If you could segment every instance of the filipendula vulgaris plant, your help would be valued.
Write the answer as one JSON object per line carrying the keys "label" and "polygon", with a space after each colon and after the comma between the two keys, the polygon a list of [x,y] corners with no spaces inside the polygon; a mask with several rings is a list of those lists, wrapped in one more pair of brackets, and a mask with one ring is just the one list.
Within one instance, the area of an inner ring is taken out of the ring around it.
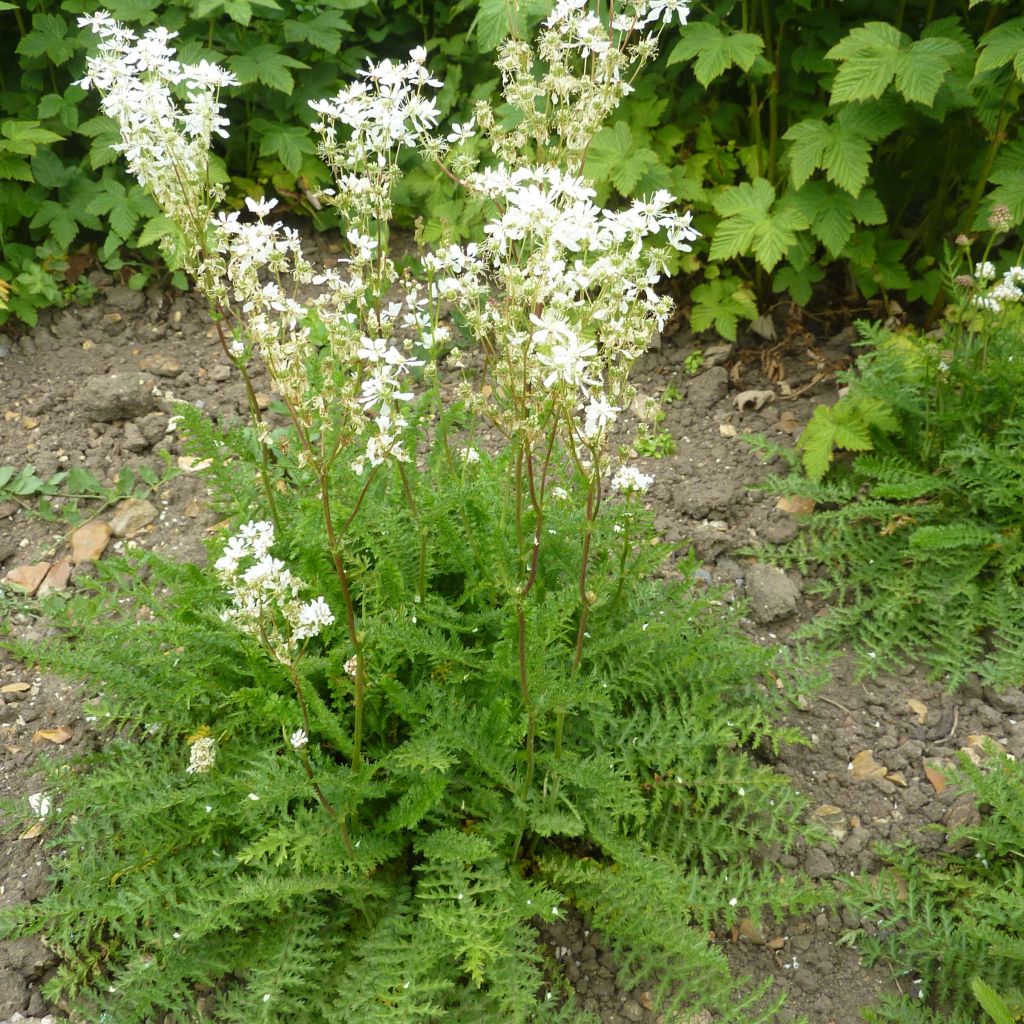
{"label": "filipendula vulgaris plant", "polygon": [[947,255],[950,301],[942,328],[929,334],[861,323],[862,349],[856,372],[847,375],[848,392],[833,406],[818,406],[798,442],[804,473],[770,481],[766,486],[814,499],[818,503],[805,534],[783,553],[799,565],[822,564],[829,570],[821,588],[840,599],[831,615],[814,624],[823,636],[854,640],[870,669],[898,667],[906,658],[919,658],[952,687],[976,673],[996,688],[1020,685],[1024,645],[1024,539],[1021,514],[1024,498],[1024,271],[1021,260],[998,271],[988,257],[1011,225],[1009,211],[997,207],[990,220],[992,233],[978,260],[964,235]]}
{"label": "filipendula vulgaris plant", "polygon": [[[652,579],[663,557],[642,499],[651,478],[611,457],[609,432],[633,395],[627,375],[671,305],[655,291],[670,248],[685,250],[696,233],[665,192],[615,211],[598,208],[580,170],[589,141],[657,47],[656,30],[686,10],[680,0],[616,4],[600,19],[580,0],[559,0],[535,42],[507,41],[498,58],[505,104],[439,133],[426,51],[369,65],[333,98],[312,103],[320,150],[336,181],[322,198],[344,217],[347,252],[340,268],[314,268],[293,230],[271,219],[274,200],[247,200],[248,214],[218,212],[223,196],[208,174],[210,137],[226,132],[217,95],[232,79],[216,66],[180,64],[159,28],[138,37],[103,13],[86,19],[101,39],[86,80],[122,127],[121,153],[179,229],[171,255],[196,279],[249,393],[254,431],[222,430],[183,410],[197,453],[211,460],[209,483],[238,525],[218,550],[212,572],[147,558],[147,582],[133,565],[114,565],[96,596],[72,602],[68,620],[79,636],[31,656],[96,682],[115,731],[85,772],[54,769],[49,817],[60,856],[53,895],[8,919],[8,931],[43,930],[66,961],[52,985],[89,1021],[145,1022],[170,1011],[192,1020],[199,1002],[220,1021],[381,1022],[587,1019],[538,937],[538,926],[579,912],[618,958],[621,985],[646,992],[653,1011],[679,1021],[707,1006],[744,1024],[773,1016],[762,991],[738,995],[708,930],[822,899],[801,882],[779,880],[769,854],[791,845],[802,806],[782,780],[751,763],[745,749],[794,737],[771,726],[783,689],[781,662],[740,638],[719,608],[689,585]],[[401,279],[389,254],[390,194],[410,149],[439,164],[481,203],[481,240],[424,254],[422,280]],[[247,368],[263,362],[289,413],[287,430],[262,420]],[[438,374],[438,356],[459,363],[453,323],[482,354],[483,371],[453,386]],[[105,614],[122,582],[153,613],[129,622]],[[495,160],[481,169],[459,147],[474,132],[487,138]]]}

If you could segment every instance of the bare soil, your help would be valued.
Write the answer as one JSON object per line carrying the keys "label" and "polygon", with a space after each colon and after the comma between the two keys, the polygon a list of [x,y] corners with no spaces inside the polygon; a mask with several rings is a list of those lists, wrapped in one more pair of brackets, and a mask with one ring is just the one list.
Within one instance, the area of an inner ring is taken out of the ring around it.
{"label": "bare soil", "polygon": [[[642,393],[658,398],[671,384],[686,397],[664,405],[666,419],[655,429],[672,433],[678,451],[659,459],[637,460],[657,481],[650,494],[660,528],[670,543],[695,547],[707,575],[750,609],[745,628],[763,644],[785,644],[796,627],[824,611],[797,573],[773,574],[737,551],[754,544],[784,542],[796,534],[798,522],[776,507],[776,496],[749,490],[767,471],[741,436],[756,431],[788,444],[818,402],[835,400],[834,369],[850,359],[850,330],[831,337],[800,335],[780,344],[750,338],[740,347],[718,344],[695,376],[683,364],[698,347],[687,335],[670,336],[644,359],[634,378]],[[95,273],[102,294],[94,306],[45,314],[39,328],[11,343],[0,367],[0,466],[33,463],[42,477],[80,464],[110,483],[124,466],[163,468],[162,450],[175,462],[181,453],[179,437],[168,425],[173,400],[189,401],[220,417],[246,416],[244,388],[223,355],[200,302],[189,296],[133,292]],[[790,716],[810,742],[783,749],[775,764],[809,800],[810,812],[834,834],[836,842],[778,858],[779,869],[835,880],[880,869],[874,843],[909,839],[925,851],[943,846],[946,826],[973,812],[951,788],[939,793],[924,772],[925,759],[948,757],[973,735],[984,734],[1024,757],[1024,707],[982,692],[949,694],[927,681],[919,669],[858,683],[848,652],[837,650],[828,685]],[[867,969],[840,937],[859,922],[851,911],[822,908],[817,914],[715,936],[739,974],[771,979],[788,997],[780,1021],[806,1020],[812,1024],[851,1024],[885,992],[898,990],[883,969]],[[0,690],[0,798],[23,797],[40,789],[31,769],[40,752],[75,755],[100,743],[72,685],[19,663],[0,649],[0,687],[26,683],[30,688]],[[201,477],[184,472],[150,495],[157,517],[132,538],[112,541],[109,550],[133,542],[180,559],[206,561],[205,541],[218,517],[207,505]],[[607,1024],[654,1021],[641,993],[621,992],[611,981],[614,969],[581,922],[568,922],[544,936],[589,1007],[598,1010]],[[0,1022],[61,1012],[45,1004],[38,988],[54,970],[55,957],[36,939],[0,944]],[[0,506],[0,575],[18,567],[67,555],[66,523],[41,521],[31,500]],[[47,866],[39,836],[21,837],[0,819],[0,907],[37,899],[47,888]],[[49,627],[28,605],[0,604],[9,635],[30,641],[47,635]],[[122,418],[96,400],[127,387]],[[773,393],[761,408],[734,400],[749,389]],[[72,735],[57,745],[38,733],[63,727]],[[69,586],[95,570],[85,563],[72,568]],[[142,391],[152,398],[134,409],[128,399]],[[270,393],[269,379],[256,374],[256,389]]]}

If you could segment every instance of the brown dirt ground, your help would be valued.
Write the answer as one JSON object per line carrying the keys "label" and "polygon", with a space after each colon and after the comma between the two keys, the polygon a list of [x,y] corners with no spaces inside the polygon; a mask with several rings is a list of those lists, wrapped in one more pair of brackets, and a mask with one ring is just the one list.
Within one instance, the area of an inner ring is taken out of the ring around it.
{"label": "brown dirt ground", "polygon": [[[92,276],[102,292],[96,305],[47,314],[37,329],[12,344],[0,367],[0,466],[33,463],[42,477],[79,464],[111,483],[123,466],[163,468],[158,450],[180,454],[176,433],[165,433],[172,397],[230,417],[246,415],[244,389],[224,358],[200,303],[192,297],[132,292],[99,273]],[[696,347],[688,336],[670,336],[639,365],[635,379],[642,393],[658,397],[672,384],[687,397],[665,405],[664,429],[677,440],[676,454],[638,462],[657,477],[651,496],[659,527],[671,543],[693,543],[706,571],[732,598],[743,599],[753,560],[736,552],[749,544],[783,542],[796,534],[798,523],[775,507],[775,496],[747,490],[766,473],[759,457],[737,436],[758,431],[787,444],[817,402],[835,400],[834,368],[850,360],[850,331],[828,338],[802,335],[781,345],[750,338],[744,348],[722,346],[694,377],[683,366]],[[986,733],[1017,756],[1024,756],[1024,716],[980,692],[949,695],[926,681],[920,670],[858,683],[850,657],[839,651],[827,686],[790,717],[811,742],[782,750],[776,765],[826,818],[838,842],[779,858],[779,867],[826,879],[879,870],[875,841],[909,839],[925,850],[942,846],[945,832],[925,827],[948,820],[958,797],[949,789],[939,795],[924,774],[924,758],[949,756],[971,734]],[[812,1024],[851,1024],[885,991],[897,991],[884,971],[862,967],[855,951],[837,940],[858,921],[851,911],[823,910],[817,914],[765,926],[762,934],[716,936],[737,971],[758,980],[768,977],[788,996],[780,1021],[806,1020]],[[44,741],[32,741],[36,730],[68,726],[73,734],[61,751],[77,754],[99,743],[73,687],[53,676],[39,675],[0,651],[0,684],[29,683],[28,692],[0,692],[0,798],[24,796],[40,788],[31,768]],[[218,517],[205,504],[201,478],[182,473],[150,496],[159,514],[133,541],[180,559],[205,560],[204,540]],[[611,970],[577,921],[545,937],[588,1003],[609,1024],[653,1020],[640,998],[607,985]],[[39,1018],[49,1010],[37,989],[54,968],[54,957],[36,939],[0,945],[0,1021],[16,1012]],[[0,508],[0,573],[66,552],[62,525],[39,520],[30,502]],[[158,391],[152,411],[125,421],[101,422],[82,407],[83,388],[91,376],[146,371],[155,371],[146,387]],[[47,886],[47,870],[39,838],[17,838],[0,820],[0,907],[38,898]],[[751,635],[765,644],[783,644],[798,625],[823,611],[820,601],[804,593],[799,573],[788,573],[798,595],[794,612],[772,621],[745,620]],[[48,626],[26,606],[13,610],[6,625],[14,636],[29,640],[47,635]],[[851,769],[854,756],[867,749],[886,770],[885,776],[859,779]],[[738,408],[733,399],[747,389],[770,389],[775,398],[760,409]],[[784,379],[798,397],[784,398],[778,380]],[[73,569],[70,585],[91,569],[85,564]],[[751,611],[771,616],[751,595]],[[257,374],[256,387],[269,391],[269,380]]]}

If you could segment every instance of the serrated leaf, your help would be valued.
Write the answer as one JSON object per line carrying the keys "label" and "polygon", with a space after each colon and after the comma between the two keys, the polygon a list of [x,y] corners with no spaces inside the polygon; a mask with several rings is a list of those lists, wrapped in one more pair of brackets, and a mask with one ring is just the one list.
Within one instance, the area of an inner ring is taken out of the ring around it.
{"label": "serrated leaf", "polygon": [[788,293],[796,304],[800,306],[806,306],[810,303],[813,293],[813,286],[825,278],[825,271],[816,263],[803,267],[798,267],[788,264],[780,268],[773,277],[772,282],[773,291],[777,293]]}
{"label": "serrated leaf", "polygon": [[827,178],[854,196],[858,195],[867,181],[871,159],[871,145],[865,137],[845,130],[837,124],[825,154],[825,169]]}
{"label": "serrated leaf", "polygon": [[469,32],[475,33],[476,45],[483,54],[491,51],[513,31],[514,22],[510,13],[508,0],[481,0]]}
{"label": "serrated leaf", "polygon": [[242,84],[250,84],[257,81],[271,88],[290,95],[294,87],[294,80],[289,69],[307,69],[308,65],[284,54],[271,44],[263,43],[246,50],[246,52],[229,57],[227,63]]}
{"label": "serrated leaf", "polygon": [[980,50],[975,69],[976,75],[998,69],[1012,63],[1018,78],[1024,79],[1024,16],[1005,22],[983,35],[979,42]]}
{"label": "serrated leaf", "polygon": [[686,24],[680,30],[681,38],[667,58],[668,65],[696,58],[694,73],[698,81],[705,87],[734,65],[747,72],[764,50],[763,38],[755,34],[731,31],[725,32],[711,22],[702,20]]}
{"label": "serrated leaf", "polygon": [[29,156],[33,155],[38,146],[50,144],[61,140],[63,136],[41,127],[39,121],[9,120],[4,122],[0,130],[4,140],[3,148],[8,152]]}
{"label": "serrated leaf", "polygon": [[826,204],[811,224],[811,231],[833,257],[837,256],[842,252],[854,231],[853,216],[849,207],[850,196],[836,194],[833,202]]}
{"label": "serrated leaf", "polygon": [[938,37],[917,40],[898,55],[895,76],[895,87],[908,101],[920,103],[926,106],[932,106],[939,89],[951,68],[951,62],[960,52],[960,47],[950,39]]}
{"label": "serrated leaf", "polygon": [[138,222],[138,214],[127,204],[113,206],[108,217],[111,230],[117,234],[122,240],[127,240],[133,232]]}
{"label": "serrated leaf", "polygon": [[827,406],[817,406],[812,416],[799,437],[797,445],[802,451],[802,464],[809,479],[817,483],[823,478],[831,463],[833,456],[833,445],[834,425],[831,408]]}
{"label": "serrated leaf", "polygon": [[817,169],[823,165],[824,154],[831,140],[831,130],[824,121],[817,119],[808,119],[793,125],[782,137],[792,143],[788,152],[790,164],[790,174],[794,188],[800,189]]}
{"label": "serrated leaf", "polygon": [[765,269],[772,270],[796,239],[796,232],[809,226],[806,216],[795,206],[773,208],[776,192],[769,182],[762,178],[755,178],[753,182],[746,182],[723,191],[715,197],[713,205],[723,219],[715,229],[711,244],[710,257],[714,260],[727,260],[751,251]]}
{"label": "serrated leaf", "polygon": [[161,213],[147,220],[139,234],[135,244],[142,249],[158,242],[163,238],[174,234],[176,229],[172,221]]}
{"label": "serrated leaf", "polygon": [[758,314],[754,294],[734,278],[718,278],[697,286],[691,294],[694,303],[690,317],[690,326],[696,333],[713,326],[722,336],[732,341],[736,340],[739,318],[753,320]]}
{"label": "serrated leaf", "polygon": [[65,166],[61,160],[52,149],[40,149],[32,156],[31,165],[33,178],[40,185],[50,190],[61,188],[74,178],[78,172],[77,168],[73,166]]}
{"label": "serrated leaf", "polygon": [[16,52],[27,57],[46,57],[52,64],[59,65],[64,64],[73,56],[78,45],[74,38],[68,38],[69,26],[64,19],[56,15],[45,13],[36,13],[32,19],[32,30],[21,39],[16,48]]}
{"label": "serrated leaf", "polygon": [[305,156],[315,156],[316,148],[307,130],[299,126],[283,124],[256,118],[250,125],[259,141],[259,151],[261,156],[275,156],[287,170],[293,174],[299,174]]}
{"label": "serrated leaf", "polygon": [[980,549],[1003,543],[1000,535],[982,526],[967,522],[924,526],[915,529],[909,538],[909,546],[913,549],[919,551],[952,550],[965,548]]}
{"label": "serrated leaf", "polygon": [[979,978],[974,978],[971,982],[971,989],[977,1001],[995,1024],[1015,1024],[1014,1018],[1007,1003],[998,992]]}
{"label": "serrated leaf", "polygon": [[338,11],[324,10],[311,17],[286,20],[283,24],[284,36],[288,43],[305,42],[318,49],[331,53],[337,53],[341,46],[343,32],[352,32],[352,26]]}
{"label": "serrated leaf", "polygon": [[834,446],[850,451],[860,452],[872,450],[873,445],[868,424],[855,416],[855,409],[851,409],[848,415],[842,415],[837,410],[833,417],[833,430],[832,437]]}
{"label": "serrated leaf", "polygon": [[27,160],[20,156],[0,152],[0,179],[21,181],[27,183],[33,183],[33,176],[31,168]]}

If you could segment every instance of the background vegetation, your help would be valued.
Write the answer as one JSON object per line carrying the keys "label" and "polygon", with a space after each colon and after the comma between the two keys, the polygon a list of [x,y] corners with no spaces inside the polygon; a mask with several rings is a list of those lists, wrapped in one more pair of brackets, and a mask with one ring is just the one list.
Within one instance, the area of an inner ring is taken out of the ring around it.
{"label": "background vegetation", "polygon": [[[600,201],[669,188],[692,206],[707,240],[683,266],[693,277],[691,326],[734,336],[739,322],[779,296],[807,305],[816,289],[829,285],[828,301],[853,303],[878,295],[936,302],[942,279],[936,258],[941,239],[982,225],[995,202],[1009,207],[1015,227],[1024,221],[1024,142],[1020,101],[1024,86],[1024,21],[1005,3],[904,0],[881,13],[875,2],[719,0],[694,11],[691,23],[665,37],[664,52],[592,147],[587,168],[601,188]],[[159,23],[179,33],[182,54],[225,62],[244,84],[228,98],[235,131],[218,168],[238,196],[269,188],[322,227],[329,222],[309,196],[324,175],[307,128],[307,100],[332,93],[366,55],[406,54],[411,45],[426,44],[445,83],[440,106],[462,119],[475,98],[495,91],[491,52],[509,31],[525,32],[546,13],[545,0],[513,4],[498,0],[290,3],[285,0],[112,0],[106,5],[116,17],[141,26]],[[150,200],[114,166],[113,126],[73,82],[81,76],[88,41],[75,16],[96,6],[83,0],[0,2],[0,117],[0,271],[8,307],[0,316],[32,324],[38,308],[90,296],[81,271],[97,260],[136,287],[144,286],[157,259],[154,243],[167,228]],[[447,181],[423,171],[410,174],[398,201],[427,219],[427,239],[447,224],[468,231],[464,208]]]}

